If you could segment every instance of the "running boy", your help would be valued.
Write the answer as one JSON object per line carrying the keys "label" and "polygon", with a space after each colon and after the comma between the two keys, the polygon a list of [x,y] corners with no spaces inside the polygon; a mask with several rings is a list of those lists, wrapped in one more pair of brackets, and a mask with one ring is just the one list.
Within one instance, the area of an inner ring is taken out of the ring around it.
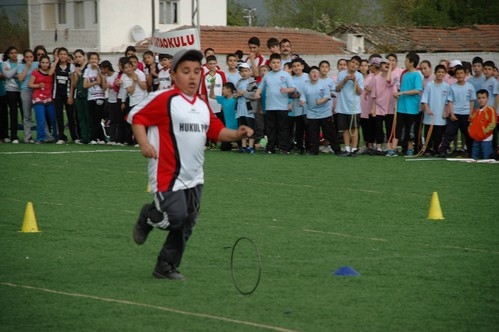
{"label": "running boy", "polygon": [[175,54],[172,61],[172,78],[175,82],[175,88],[159,93],[151,94],[148,99],[133,108],[128,117],[128,122],[132,124],[134,134],[139,145],[143,156],[149,159],[149,179],[151,191],[154,195],[154,203],[143,205],[133,231],[133,239],[138,244],[143,244],[153,227],[169,231],[164,244],[158,256],[153,275],[157,278],[183,280],[184,276],[177,270],[181,262],[186,243],[193,231],[199,211],[204,180],[203,168],[205,139],[229,142],[238,140],[252,135],[253,131],[245,126],[239,127],[237,131],[224,128],[223,124],[209,109],[208,105],[197,94],[201,79],[203,53],[192,49],[183,49]]}

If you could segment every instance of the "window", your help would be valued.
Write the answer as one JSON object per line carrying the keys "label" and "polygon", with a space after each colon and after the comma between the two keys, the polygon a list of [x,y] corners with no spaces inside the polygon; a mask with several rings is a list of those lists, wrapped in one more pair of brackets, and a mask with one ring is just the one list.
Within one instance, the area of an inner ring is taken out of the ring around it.
{"label": "window", "polygon": [[57,10],[58,24],[67,24],[66,5],[66,0],[59,0],[57,4]]}
{"label": "window", "polygon": [[160,19],[160,24],[175,24],[179,23],[178,20],[178,1],[170,0],[171,1],[165,0],[161,0],[159,1]]}
{"label": "window", "polygon": [[83,29],[85,28],[84,23],[84,5],[83,1],[78,1],[74,2],[74,29]]}

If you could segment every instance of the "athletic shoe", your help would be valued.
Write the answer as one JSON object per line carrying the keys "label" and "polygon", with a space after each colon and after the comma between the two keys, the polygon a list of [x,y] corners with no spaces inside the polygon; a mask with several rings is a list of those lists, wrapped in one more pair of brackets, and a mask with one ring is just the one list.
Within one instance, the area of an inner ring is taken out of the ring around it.
{"label": "athletic shoe", "polygon": [[134,227],[133,232],[133,238],[136,244],[140,245],[144,243],[153,227],[147,223],[148,218],[147,216],[147,212],[152,204],[144,204],[140,212],[137,220]]}
{"label": "athletic shoe", "polygon": [[391,157],[396,157],[397,155],[396,151],[394,150],[387,150],[386,155],[386,156]]}
{"label": "athletic shoe", "polygon": [[28,144],[32,144],[35,142],[33,141],[35,140],[31,139],[26,140],[25,138],[24,143]]}
{"label": "athletic shoe", "polygon": [[73,142],[76,144],[83,144],[81,140],[79,139],[77,139]]}
{"label": "athletic shoe", "polygon": [[247,147],[246,150],[246,152],[250,154],[254,154],[255,153],[255,149],[251,147]]}
{"label": "athletic shoe", "polygon": [[412,149],[408,149],[406,153],[406,156],[413,156],[414,154],[413,150]]}
{"label": "athletic shoe", "polygon": [[239,150],[239,153],[245,153],[246,152],[246,148],[245,147],[241,147]]}
{"label": "athletic shoe", "polygon": [[13,139],[11,143],[14,144],[19,144],[19,140],[18,139],[14,139],[14,141]]}
{"label": "athletic shoe", "polygon": [[11,139],[9,138],[4,138],[3,142],[4,140],[4,143],[11,143]]}
{"label": "athletic shoe", "polygon": [[87,144],[93,145],[97,145],[98,144],[97,141],[93,140],[92,140]]}
{"label": "athletic shoe", "polygon": [[106,143],[106,141],[98,139],[97,140],[97,144],[101,145],[105,145]]}
{"label": "athletic shoe", "polygon": [[350,156],[350,152],[347,151],[343,151],[340,156],[342,157],[346,157]]}
{"label": "athletic shoe", "polygon": [[153,276],[160,279],[180,280],[184,280],[185,278],[174,266],[169,263],[165,261],[158,260],[155,268],[153,272]]}
{"label": "athletic shoe", "polygon": [[54,144],[61,145],[62,145],[66,143],[64,140],[59,140]]}

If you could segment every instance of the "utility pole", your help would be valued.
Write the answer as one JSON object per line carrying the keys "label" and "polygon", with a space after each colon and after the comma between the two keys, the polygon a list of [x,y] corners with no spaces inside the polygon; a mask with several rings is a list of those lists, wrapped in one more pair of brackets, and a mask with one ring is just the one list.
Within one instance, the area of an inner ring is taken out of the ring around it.
{"label": "utility pole", "polygon": [[191,4],[192,10],[192,14],[191,19],[192,17],[191,25],[194,27],[198,27],[198,29],[200,24],[199,9],[199,0],[192,0],[192,6]]}
{"label": "utility pole", "polygon": [[242,17],[248,20],[248,25],[251,26],[256,12],[256,8],[246,8],[248,9],[244,9],[244,11],[246,15]]}

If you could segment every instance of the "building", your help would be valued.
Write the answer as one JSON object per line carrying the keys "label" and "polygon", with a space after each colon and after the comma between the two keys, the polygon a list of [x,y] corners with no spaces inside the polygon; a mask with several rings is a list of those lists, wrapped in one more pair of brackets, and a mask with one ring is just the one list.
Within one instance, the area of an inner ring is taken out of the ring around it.
{"label": "building", "polygon": [[63,46],[71,50],[79,48],[89,51],[95,51],[103,53],[122,53],[128,45],[134,45],[139,41],[152,36],[154,30],[167,31],[186,25],[191,25],[193,21],[192,8],[197,6],[198,17],[194,16],[194,22],[204,25],[210,25],[225,26],[227,21],[227,0],[147,0],[143,1],[129,0],[29,0],[28,6],[29,15],[30,47],[41,44],[50,50],[58,46]]}

